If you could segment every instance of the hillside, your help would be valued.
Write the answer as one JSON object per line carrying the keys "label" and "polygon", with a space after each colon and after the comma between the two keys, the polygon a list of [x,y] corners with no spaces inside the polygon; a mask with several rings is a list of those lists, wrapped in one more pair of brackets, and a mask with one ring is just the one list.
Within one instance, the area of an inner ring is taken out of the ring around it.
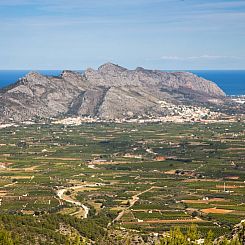
{"label": "hillside", "polygon": [[0,122],[6,122],[11,120],[16,122],[33,119],[66,116],[94,117],[106,120],[141,117],[161,117],[178,114],[182,109],[178,106],[187,105],[196,106],[221,103],[225,97],[225,93],[213,82],[206,80],[188,72],[163,72],[155,70],[148,70],[141,68],[131,70],[109,63],[107,63],[98,68],[98,70],[88,69],[82,74],[70,71],[64,71],[59,77],[54,77],[44,76],[35,72],[31,72],[14,84],[0,91]]}

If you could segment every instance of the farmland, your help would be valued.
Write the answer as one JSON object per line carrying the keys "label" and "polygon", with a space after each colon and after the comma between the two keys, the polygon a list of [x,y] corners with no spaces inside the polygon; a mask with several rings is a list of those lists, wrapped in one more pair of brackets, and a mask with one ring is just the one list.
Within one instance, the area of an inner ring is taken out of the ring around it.
{"label": "farmland", "polygon": [[[245,123],[219,123],[207,124],[201,123],[175,124],[169,123],[143,124],[85,123],[79,126],[71,126],[47,124],[30,125],[0,129],[0,193],[1,221],[7,216],[32,219],[43,219],[43,217],[55,217],[76,230],[79,234],[92,240],[97,240],[94,236],[83,231],[81,227],[74,227],[73,222],[85,223],[94,222],[102,230],[125,230],[129,232],[135,231],[144,236],[156,233],[160,236],[174,226],[180,226],[184,229],[195,223],[204,235],[211,229],[216,237],[226,233],[236,224],[245,218]],[[103,231],[97,236],[104,236]]]}

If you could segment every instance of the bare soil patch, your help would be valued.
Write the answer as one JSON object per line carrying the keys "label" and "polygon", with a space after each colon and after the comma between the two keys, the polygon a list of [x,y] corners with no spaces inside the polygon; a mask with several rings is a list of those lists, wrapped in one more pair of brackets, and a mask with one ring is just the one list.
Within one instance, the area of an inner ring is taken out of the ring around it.
{"label": "bare soil patch", "polygon": [[171,175],[175,175],[176,171],[177,170],[168,170],[170,171],[166,171],[163,173]]}
{"label": "bare soil patch", "polygon": [[6,196],[8,194],[7,191],[2,191],[1,189],[0,193],[0,197]]}
{"label": "bare soil patch", "polygon": [[203,209],[200,211],[207,214],[211,213],[212,214],[227,214],[233,212],[233,210],[219,209],[213,208],[209,208],[207,209]]}

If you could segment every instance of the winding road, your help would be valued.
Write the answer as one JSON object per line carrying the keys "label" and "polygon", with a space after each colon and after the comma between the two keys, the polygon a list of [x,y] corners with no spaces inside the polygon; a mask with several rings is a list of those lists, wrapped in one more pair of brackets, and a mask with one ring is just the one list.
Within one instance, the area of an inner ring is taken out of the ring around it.
{"label": "winding road", "polygon": [[[69,187],[57,190],[57,192],[56,193],[59,199],[71,204],[72,204],[83,209],[83,217],[84,219],[88,218],[89,210],[89,208],[88,207],[77,200],[73,198],[69,195],[66,194],[68,190],[69,191],[74,191],[87,187],[95,187],[103,185],[102,183],[97,183],[93,184],[87,184],[71,187]],[[74,215],[81,212],[80,211],[78,211],[74,213],[72,214]]]}

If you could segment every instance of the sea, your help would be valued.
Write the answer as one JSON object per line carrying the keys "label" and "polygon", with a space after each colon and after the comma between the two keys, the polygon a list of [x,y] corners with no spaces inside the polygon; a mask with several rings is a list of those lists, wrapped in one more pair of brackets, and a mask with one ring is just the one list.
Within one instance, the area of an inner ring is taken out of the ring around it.
{"label": "sea", "polygon": [[[188,71],[191,72],[199,76],[212,81],[214,82],[220,87],[224,90],[227,95],[245,95],[245,70],[192,70]],[[0,70],[0,88],[3,88],[15,82],[20,78],[24,76],[29,72],[31,71],[28,70]],[[60,75],[62,71],[60,70],[40,70],[36,72],[38,72],[44,75],[55,76],[56,76]],[[77,71],[82,73],[84,71],[80,70],[82,71]]]}

